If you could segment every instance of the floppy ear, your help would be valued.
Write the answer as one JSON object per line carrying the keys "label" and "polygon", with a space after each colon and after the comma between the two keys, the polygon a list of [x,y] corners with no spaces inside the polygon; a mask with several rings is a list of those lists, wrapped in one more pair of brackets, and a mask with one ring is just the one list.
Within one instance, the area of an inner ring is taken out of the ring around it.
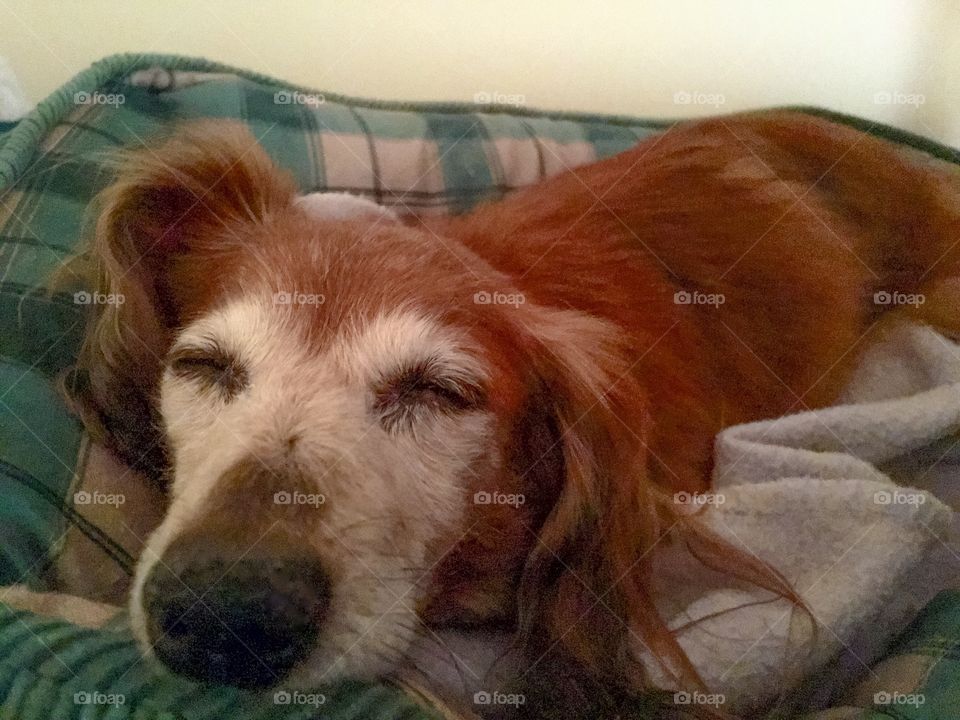
{"label": "floppy ear", "polygon": [[[591,687],[619,688],[628,692],[643,689],[645,673],[635,654],[638,639],[680,687],[703,689],[699,676],[657,610],[650,590],[654,550],[672,528],[702,562],[802,603],[783,578],[752,555],[727,543],[674,503],[674,493],[708,483],[706,468],[678,463],[676,470],[663,467],[669,455],[653,451],[654,418],[636,367],[639,353],[616,326],[582,312],[525,306],[522,325],[535,344],[530,350],[537,374],[546,385],[557,424],[565,474],[553,508],[538,532],[539,541],[526,562],[520,593],[520,627],[536,657],[569,678],[589,681]],[[682,458],[682,428],[676,441]],[[695,398],[678,398],[678,402],[697,404]],[[650,382],[671,382],[666,375]]]}
{"label": "floppy ear", "polygon": [[222,121],[201,121],[180,127],[173,136],[154,148],[129,152],[120,158],[115,182],[97,198],[98,216],[90,250],[94,287],[107,302],[93,304],[91,320],[75,373],[68,380],[67,390],[92,434],[120,454],[126,462],[151,475],[157,476],[166,465],[153,397],[172,334],[181,322],[182,299],[193,289],[185,286],[209,281],[195,260],[201,253],[214,251],[237,236],[233,230],[243,223],[255,223],[291,203],[295,193],[294,181],[278,170],[245,126]]}

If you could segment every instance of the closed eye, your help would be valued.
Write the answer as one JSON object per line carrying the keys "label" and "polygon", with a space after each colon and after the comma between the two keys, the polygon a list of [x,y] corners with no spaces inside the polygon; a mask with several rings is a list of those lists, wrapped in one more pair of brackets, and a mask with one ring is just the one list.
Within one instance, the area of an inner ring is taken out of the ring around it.
{"label": "closed eye", "polygon": [[375,389],[374,408],[386,428],[391,429],[403,424],[410,424],[425,414],[445,413],[450,414],[479,409],[485,402],[483,390],[475,380],[439,367],[435,360],[430,359],[408,367],[389,377]]}
{"label": "closed eye", "polygon": [[249,383],[249,375],[246,369],[238,359],[224,352],[216,346],[205,347],[193,346],[175,349],[170,355],[167,366],[170,372],[178,377],[198,383],[203,387],[219,389],[227,400],[242,391]]}

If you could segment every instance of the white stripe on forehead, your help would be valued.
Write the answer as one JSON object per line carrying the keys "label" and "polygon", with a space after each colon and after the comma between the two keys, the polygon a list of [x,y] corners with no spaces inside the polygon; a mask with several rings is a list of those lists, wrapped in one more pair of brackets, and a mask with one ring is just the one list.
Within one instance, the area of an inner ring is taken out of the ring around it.
{"label": "white stripe on forehead", "polygon": [[423,362],[429,361],[450,374],[481,378],[486,375],[477,356],[469,350],[469,344],[463,334],[411,309],[399,309],[376,316],[369,324],[339,338],[336,351],[343,366],[357,376],[370,379],[377,379]]}
{"label": "white stripe on forehead", "polygon": [[266,294],[262,296],[247,296],[234,300],[198,319],[186,327],[177,338],[176,346],[191,344],[203,346],[214,340],[223,351],[237,355],[241,360],[256,363],[264,360],[269,353],[278,349],[296,350],[298,345],[286,325],[284,313],[288,306],[273,305],[273,296]]}
{"label": "white stripe on forehead", "polygon": [[429,361],[453,376],[485,377],[484,367],[463,334],[422,313],[409,308],[386,311],[366,323],[356,321],[337,332],[329,347],[312,358],[295,328],[296,312],[317,312],[312,308],[275,302],[273,294],[237,299],[190,324],[179,336],[176,345],[194,344],[201,345],[214,341],[225,351],[254,366],[271,359],[285,364],[329,359],[351,379],[361,383],[379,380],[392,373]]}

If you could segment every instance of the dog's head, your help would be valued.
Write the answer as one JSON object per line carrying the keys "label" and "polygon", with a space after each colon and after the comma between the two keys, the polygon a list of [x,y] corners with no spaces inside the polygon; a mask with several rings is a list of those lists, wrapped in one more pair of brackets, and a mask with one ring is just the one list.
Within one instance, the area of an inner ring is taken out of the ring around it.
{"label": "dog's head", "polygon": [[102,196],[94,250],[102,293],[117,302],[98,306],[81,362],[91,400],[115,447],[132,463],[160,446],[168,466],[170,508],[140,559],[131,600],[132,623],[143,645],[171,667],[192,676],[250,686],[385,674],[401,663],[420,622],[516,621],[548,650],[554,643],[589,666],[623,667],[630,624],[660,656],[682,657],[644,591],[649,549],[658,541],[669,506],[648,481],[645,402],[613,326],[583,313],[546,307],[456,240],[402,224],[376,207],[353,201],[344,213],[306,203],[245,130],[222,122],[193,126],[150,151],[135,152],[121,165],[117,181]]}

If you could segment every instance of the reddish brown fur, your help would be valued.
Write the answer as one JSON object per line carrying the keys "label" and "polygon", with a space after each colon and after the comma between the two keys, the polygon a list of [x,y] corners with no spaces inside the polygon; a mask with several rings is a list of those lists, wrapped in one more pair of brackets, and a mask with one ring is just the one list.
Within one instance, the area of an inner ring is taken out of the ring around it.
{"label": "reddish brown fur", "polygon": [[[480,481],[529,498],[522,514],[496,506],[470,506],[465,526],[475,528],[437,570],[425,615],[438,622],[518,618],[540,649],[554,649],[613,686],[636,687],[640,681],[626,651],[630,624],[672,672],[692,682],[696,676],[656,613],[646,591],[651,549],[675,523],[713,562],[792,597],[778,576],[677,513],[669,498],[676,490],[701,491],[710,485],[712,439],[722,427],[832,403],[882,314],[870,301],[875,290],[927,293],[926,305],[889,314],[884,323],[909,312],[952,333],[959,330],[958,182],[955,174],[851,129],[804,116],[781,113],[726,118],[681,126],[614,158],[563,174],[461,218],[436,218],[414,228],[314,222],[288,208],[293,189],[243,131],[215,122],[148,154],[135,155],[106,199],[97,241],[107,289],[136,299],[119,308],[124,317],[100,317],[81,363],[92,373],[93,400],[103,419],[130,417],[145,407],[129,399],[150,396],[169,335],[186,321],[242,291],[247,278],[271,268],[277,287],[308,288],[330,299],[304,330],[304,342],[322,346],[342,323],[408,302],[470,332],[490,366],[489,403],[498,420],[497,450],[506,461],[495,478],[485,469]],[[523,292],[527,303],[516,308],[472,303],[478,291]],[[674,303],[677,290],[722,294],[726,301],[718,307]],[[312,237],[322,238],[331,271],[321,275],[306,249]],[[184,184],[204,197],[200,203],[175,188]],[[147,253],[147,262],[130,273],[130,259]]]}
{"label": "reddish brown fur", "polygon": [[[611,393],[627,431],[612,417],[606,420],[630,450],[645,457],[633,475],[624,467],[608,469],[614,476],[602,501],[614,511],[595,555],[574,564],[576,577],[555,605],[551,637],[563,635],[574,655],[598,664],[609,648],[599,649],[595,640],[608,634],[578,617],[619,579],[619,601],[627,617],[645,607],[649,643],[671,658],[674,671],[690,671],[658,628],[642,586],[632,587],[620,575],[643,577],[636,559],[660,534],[637,527],[638,518],[653,519],[635,503],[654,504],[637,482],[646,467],[653,483],[669,492],[705,490],[710,479],[713,435],[725,426],[822,406],[833,401],[861,351],[882,325],[872,295],[880,290],[927,294],[927,304],[893,314],[913,314],[950,332],[958,330],[958,211],[956,174],[852,129],[797,115],[771,114],[690,124],[611,159],[569,172],[462,218],[427,220],[429,230],[461,241],[507,275],[532,302],[574,309],[611,320],[624,332],[633,366]],[[675,304],[673,296],[680,289],[722,294],[726,301],[719,308]],[[625,508],[621,531],[614,530],[616,508]],[[659,518],[663,526],[676,520],[668,507]],[[585,593],[579,579],[594,585]]]}

